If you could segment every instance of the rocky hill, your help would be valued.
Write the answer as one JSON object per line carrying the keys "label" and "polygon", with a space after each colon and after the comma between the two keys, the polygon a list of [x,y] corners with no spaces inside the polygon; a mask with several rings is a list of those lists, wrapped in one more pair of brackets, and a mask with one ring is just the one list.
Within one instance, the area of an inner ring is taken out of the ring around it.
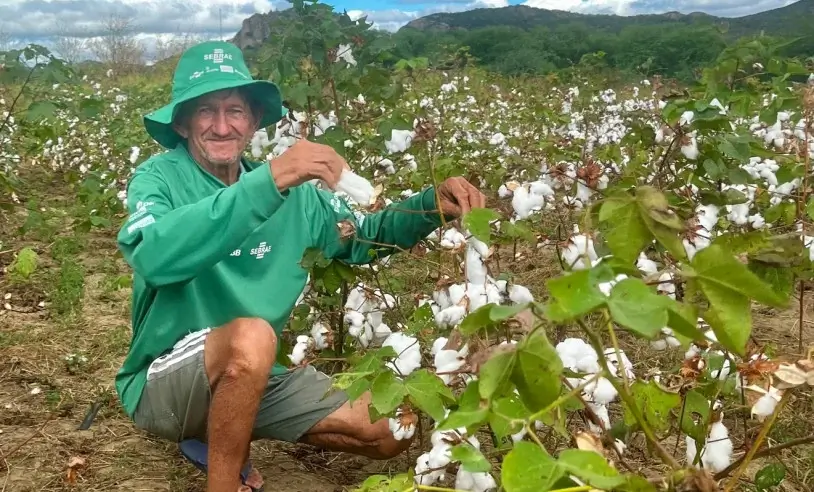
{"label": "rocky hill", "polygon": [[244,20],[240,29],[231,41],[243,50],[255,48],[261,45],[270,35],[275,24],[284,21],[290,17],[293,13],[291,9],[284,9],[286,10],[273,11],[266,13],[256,13]]}
{"label": "rocky hill", "polygon": [[454,13],[439,13],[415,19],[401,29],[432,30],[468,30],[496,26],[509,26],[527,29],[540,26],[547,27],[554,27],[562,23],[579,22],[592,28],[618,32],[625,27],[632,25],[654,25],[670,23],[703,24],[712,24],[726,30],[735,37],[745,34],[756,34],[760,32],[788,34],[792,31],[804,35],[811,35],[814,31],[814,0],[801,0],[788,6],[738,18],[729,18],[717,17],[699,12],[684,14],[677,12],[669,12],[662,14],[628,16],[585,14],[556,10],[548,10],[519,5],[500,8],[486,8]]}

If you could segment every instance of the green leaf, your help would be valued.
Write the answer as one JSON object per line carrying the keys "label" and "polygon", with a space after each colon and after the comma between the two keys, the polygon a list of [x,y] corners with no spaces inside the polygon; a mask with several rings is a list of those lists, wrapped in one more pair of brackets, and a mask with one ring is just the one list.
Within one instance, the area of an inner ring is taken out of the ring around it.
{"label": "green leaf", "polygon": [[31,103],[27,109],[25,118],[30,121],[48,120],[53,119],[58,108],[53,102],[47,101],[36,101]]}
{"label": "green leaf", "polygon": [[756,489],[761,492],[780,485],[786,474],[786,470],[785,466],[779,463],[770,463],[759,470],[755,475],[754,484]]}
{"label": "green leaf", "polygon": [[492,469],[491,463],[486,459],[482,453],[468,442],[455,446],[451,450],[451,456],[452,460],[461,462],[463,469],[471,473],[488,472]]}
{"label": "green leaf", "polygon": [[661,329],[668,325],[668,314],[665,304],[661,301],[667,297],[657,295],[642,280],[635,278],[627,278],[618,283],[612,288],[607,304],[614,321],[649,339],[653,338],[661,333]]}
{"label": "green leaf", "polygon": [[[630,388],[633,397],[637,407],[643,416],[645,420],[655,431],[660,433],[666,431],[670,426],[669,418],[670,412],[681,404],[681,397],[676,393],[670,392],[660,386],[655,381],[651,380],[647,382],[637,381],[632,384]],[[632,412],[626,405],[624,408],[624,420],[626,424],[631,425],[636,422]]]}
{"label": "green leaf", "polygon": [[445,408],[444,400],[454,403],[455,399],[451,391],[437,375],[431,373],[426,369],[419,369],[408,376],[404,383],[407,393],[411,398],[417,407],[428,414],[434,420],[439,421],[443,419],[445,415]]}
{"label": "green leaf", "polygon": [[10,275],[19,278],[27,279],[36,271],[38,264],[38,255],[32,248],[26,247],[19,251],[16,258],[10,266],[8,270]]}
{"label": "green leaf", "polygon": [[565,471],[550,455],[537,445],[527,441],[519,441],[515,446],[505,457],[502,468],[502,484],[506,492],[545,492],[551,490],[559,480],[565,475]]}
{"label": "green leaf", "polygon": [[697,309],[694,305],[682,303],[665,296],[661,296],[668,313],[668,319],[667,326],[672,329],[677,338],[683,338],[687,341],[700,341],[705,339],[704,334],[697,328],[698,320],[698,316]]}
{"label": "green leaf", "polygon": [[489,424],[499,443],[506,441],[508,445],[513,441],[506,439],[510,436],[520,431],[523,426],[523,422],[515,422],[515,420],[526,420],[532,413],[525,407],[517,394],[511,393],[504,397],[493,399],[491,403],[491,408],[489,418]]}
{"label": "green leaf", "polygon": [[602,205],[599,215],[600,222],[606,223],[604,236],[614,256],[624,261],[631,262],[635,261],[642,249],[652,240],[652,236],[643,219],[637,202],[631,197],[622,197],[610,198]]}
{"label": "green leaf", "polygon": [[506,389],[515,366],[516,360],[516,347],[513,343],[500,346],[496,346],[491,356],[479,369],[479,385],[480,397],[484,399],[489,399],[496,394],[502,394]]}
{"label": "green leaf", "polygon": [[538,329],[518,344],[516,355],[517,360],[511,377],[525,406],[533,412],[541,410],[553,402],[559,397],[562,385],[560,377],[563,369],[561,360],[542,329]]}
{"label": "green leaf", "polygon": [[669,208],[669,204],[664,194],[651,186],[641,186],[636,189],[636,198],[640,208],[642,219],[652,235],[661,244],[677,259],[682,260],[686,258],[686,252],[679,234],[683,231],[684,225],[679,216]]}
{"label": "green leaf", "polygon": [[564,321],[574,319],[582,316],[605,304],[607,299],[598,287],[599,283],[610,281],[614,276],[608,265],[600,264],[593,268],[575,271],[547,281],[547,287],[554,301],[549,306],[548,314],[552,321]]}
{"label": "green leaf", "polygon": [[528,308],[528,304],[522,304],[507,306],[503,306],[489,303],[481,307],[467,315],[461,323],[459,329],[462,335],[470,335],[474,334],[483,328],[493,325],[494,323],[508,319],[514,316]]}
{"label": "green leaf", "polygon": [[437,430],[446,430],[455,429],[463,427],[468,429],[482,424],[487,420],[489,413],[489,407],[488,403],[480,399],[479,392],[479,388],[480,380],[469,383],[459,398],[459,404],[457,408],[451,411],[447,418],[438,424]]}
{"label": "green leaf", "polygon": [[751,331],[751,319],[750,298],[775,307],[785,307],[787,303],[768,285],[719,245],[713,244],[697,253],[691,264],[693,270],[686,275],[696,280],[710,304],[709,310],[705,313],[704,318],[710,324],[718,339],[727,349],[740,355],[744,355],[745,347]]}
{"label": "green leaf", "polygon": [[559,454],[557,461],[558,465],[567,472],[585,481],[589,485],[605,489],[611,489],[625,483],[626,479],[617,470],[610,466],[604,458],[599,454],[593,451],[574,449],[566,449]]}
{"label": "green leaf", "polygon": [[380,373],[373,381],[371,385],[371,402],[374,408],[381,414],[386,414],[394,410],[397,406],[401,404],[407,393],[404,383],[397,379],[392,371],[386,370]]}
{"label": "green leaf", "polygon": [[705,442],[706,436],[706,425],[709,416],[710,404],[707,398],[696,389],[692,389],[686,393],[684,400],[683,417],[679,414],[681,418],[680,423],[680,430],[695,440],[697,444],[697,449],[701,449],[701,445]]}
{"label": "green leaf", "polygon": [[490,222],[499,219],[500,215],[494,210],[486,208],[474,208],[463,216],[463,226],[476,238],[482,241],[488,245],[490,241],[491,229]]}

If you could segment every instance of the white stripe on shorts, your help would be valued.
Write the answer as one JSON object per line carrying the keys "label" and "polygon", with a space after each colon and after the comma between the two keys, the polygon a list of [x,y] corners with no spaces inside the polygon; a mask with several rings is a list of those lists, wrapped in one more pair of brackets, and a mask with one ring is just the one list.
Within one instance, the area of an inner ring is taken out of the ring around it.
{"label": "white stripe on shorts", "polygon": [[147,379],[150,380],[174,366],[179,364],[185,360],[203,351],[206,337],[211,330],[209,327],[205,329],[190,333],[180,340],[175,344],[172,351],[154,360],[149,367],[147,373]]}

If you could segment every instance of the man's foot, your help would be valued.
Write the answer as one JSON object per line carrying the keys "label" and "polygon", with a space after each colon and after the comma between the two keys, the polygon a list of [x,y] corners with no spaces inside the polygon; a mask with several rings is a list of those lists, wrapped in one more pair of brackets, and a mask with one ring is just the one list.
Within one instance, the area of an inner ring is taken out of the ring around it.
{"label": "man's foot", "polygon": [[252,467],[248,475],[244,481],[244,485],[241,487],[240,492],[252,492],[256,490],[259,490],[263,487],[264,483],[262,476],[258,470],[252,466]]}

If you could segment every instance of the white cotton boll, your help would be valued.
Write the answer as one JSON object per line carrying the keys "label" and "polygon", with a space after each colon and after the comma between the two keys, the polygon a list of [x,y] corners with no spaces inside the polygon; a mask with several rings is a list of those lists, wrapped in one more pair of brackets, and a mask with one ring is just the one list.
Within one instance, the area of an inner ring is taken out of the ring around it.
{"label": "white cotton boll", "polygon": [[637,262],[636,267],[646,275],[654,275],[658,272],[658,267],[655,261],[651,260],[642,252],[640,252]]}
{"label": "white cotton boll", "polygon": [[365,320],[365,315],[357,311],[350,310],[345,313],[344,319],[345,323],[349,324],[353,326],[357,326],[361,327]]}
{"label": "white cotton boll", "polygon": [[667,349],[667,341],[664,339],[659,339],[655,340],[650,341],[650,347],[655,350],[658,351],[662,351]]}
{"label": "white cotton boll", "polygon": [[375,190],[372,184],[366,179],[347,169],[344,169],[336,186],[336,190],[345,193],[358,203],[364,206],[371,204],[375,194]]}
{"label": "white cotton boll", "polygon": [[452,445],[441,442],[433,447],[429,453],[429,463],[431,468],[439,468],[447,466],[451,461],[451,453]]}
{"label": "white cotton boll", "polygon": [[592,262],[598,260],[598,256],[594,248],[593,240],[583,234],[578,234],[571,237],[567,248],[562,251],[563,260],[567,266],[574,270],[578,270],[590,268]]}
{"label": "white cotton boll", "polygon": [[445,309],[453,305],[448,288],[442,290],[433,292],[433,299],[440,309],[441,310]]}
{"label": "white cotton boll", "polygon": [[541,195],[528,193],[530,192],[523,186],[519,186],[513,193],[512,204],[514,211],[519,219],[524,219],[529,217],[533,211],[540,210],[545,203],[545,198]]}
{"label": "white cotton boll", "polygon": [[593,411],[600,420],[602,426],[600,427],[589,420],[589,430],[596,434],[602,434],[606,430],[611,428],[608,409],[606,405],[598,404],[590,402],[586,402],[587,406]]}
{"label": "white cotton boll", "polygon": [[665,338],[667,345],[672,348],[677,348],[681,346],[681,342],[676,338],[672,336],[669,336]]}
{"label": "white cotton boll", "polygon": [[521,304],[530,303],[534,302],[534,298],[529,289],[524,286],[516,284],[514,284],[508,289],[508,293],[510,300],[516,304]]}
{"label": "white cotton boll", "polygon": [[[770,392],[765,394],[759,399],[756,401],[751,410],[751,415],[757,418],[758,422],[763,422],[767,417],[773,414],[779,400]],[[776,389],[772,387],[769,391]]]}
{"label": "white cotton boll", "polygon": [[460,323],[466,315],[466,310],[464,306],[458,305],[453,305],[439,311],[435,316],[435,322],[440,328],[449,327],[453,327]]}
{"label": "white cotton boll", "polygon": [[592,398],[595,403],[607,405],[615,400],[618,394],[612,383],[608,379],[601,377],[596,381],[595,388],[592,393]]}
{"label": "white cotton boll", "polygon": [[390,154],[404,152],[409,148],[415,135],[415,132],[411,130],[405,130],[393,129],[391,132],[391,138],[385,141],[385,147]]}
{"label": "white cotton boll", "polygon": [[722,422],[716,422],[711,425],[709,439],[702,455],[702,460],[704,467],[714,473],[720,472],[731,464],[731,458],[733,450],[733,445],[728,436],[728,431]]}
{"label": "white cotton boll", "polygon": [[575,359],[575,363],[574,363],[576,371],[581,373],[592,374],[599,372],[600,368],[597,356],[595,352],[592,352],[587,354],[580,354],[579,358]]}
{"label": "white cotton boll", "polygon": [[141,149],[137,146],[133,146],[132,148],[131,146],[131,153],[129,159],[130,163],[134,165],[139,156],[140,150]]}
{"label": "white cotton boll", "polygon": [[482,307],[488,302],[485,287],[483,284],[469,284],[466,293],[469,303],[468,311],[473,312]]}
{"label": "white cotton boll", "polygon": [[529,184],[530,192],[532,194],[544,197],[551,197],[555,195],[554,190],[546,183],[542,181],[534,181]]}
{"label": "white cotton boll", "polygon": [[360,311],[364,305],[366,301],[364,293],[360,288],[355,288],[348,293],[348,297],[344,307],[347,309],[355,311]]}
{"label": "white cotton boll", "polygon": [[457,473],[454,488],[457,490],[473,492],[485,492],[497,488],[497,485],[492,475],[487,472],[470,472],[461,467],[460,466]]}
{"label": "white cotton boll", "polygon": [[420,345],[417,338],[409,336],[401,332],[392,332],[383,343],[383,346],[392,346],[399,358],[395,361],[395,365],[402,374],[407,375],[420,366]]}
{"label": "white cotton boll", "polygon": [[389,336],[392,332],[391,328],[387,324],[383,323],[379,323],[378,325],[371,325],[376,327],[372,331],[372,339],[384,339]]}
{"label": "white cotton boll", "polygon": [[433,470],[433,468],[430,464],[430,453],[424,453],[418,457],[416,462],[414,480],[419,485],[430,486],[444,477],[444,470]]}
{"label": "white cotton boll", "polygon": [[431,349],[431,355],[436,356],[446,345],[449,340],[445,337],[438,337],[433,343]]}
{"label": "white cotton boll", "polygon": [[486,287],[486,293],[485,291],[486,299],[487,304],[501,304],[502,298],[500,290],[493,284],[489,283]]}
{"label": "white cotton boll", "polygon": [[310,337],[303,335],[299,335],[296,340],[296,343],[289,357],[291,361],[294,365],[299,365],[304,359],[308,350],[309,343]]}
{"label": "white cotton boll", "polygon": [[466,294],[466,286],[463,284],[453,284],[448,288],[450,303],[452,305],[457,305],[461,303],[463,299]]}
{"label": "white cotton boll", "polygon": [[694,136],[692,136],[690,142],[685,145],[681,145],[681,152],[687,159],[692,160],[696,160],[699,154],[699,152],[696,141]]}
{"label": "white cotton boll", "polygon": [[489,248],[484,242],[473,236],[470,236],[467,242],[471,248],[475,250],[475,251],[480,257],[485,259],[489,257],[491,253]]}
{"label": "white cotton boll", "polygon": [[311,332],[311,336],[314,340],[316,350],[322,350],[328,348],[327,334],[331,331],[322,323],[316,323],[312,328]]}
{"label": "white cotton boll", "polygon": [[636,376],[633,372],[633,365],[623,350],[618,350],[621,357],[621,365],[619,362],[615,348],[612,347],[605,349],[604,353],[609,365],[608,369],[613,376],[622,377],[618,371],[620,365],[628,378],[633,378]]}
{"label": "white cotton boll", "polygon": [[481,285],[485,284],[487,276],[487,269],[480,255],[472,248],[468,248],[466,252],[466,273],[468,282]]}
{"label": "white cotton boll", "polygon": [[507,188],[505,184],[501,184],[498,190],[498,196],[501,198],[506,198],[510,196],[512,196],[512,191]]}

